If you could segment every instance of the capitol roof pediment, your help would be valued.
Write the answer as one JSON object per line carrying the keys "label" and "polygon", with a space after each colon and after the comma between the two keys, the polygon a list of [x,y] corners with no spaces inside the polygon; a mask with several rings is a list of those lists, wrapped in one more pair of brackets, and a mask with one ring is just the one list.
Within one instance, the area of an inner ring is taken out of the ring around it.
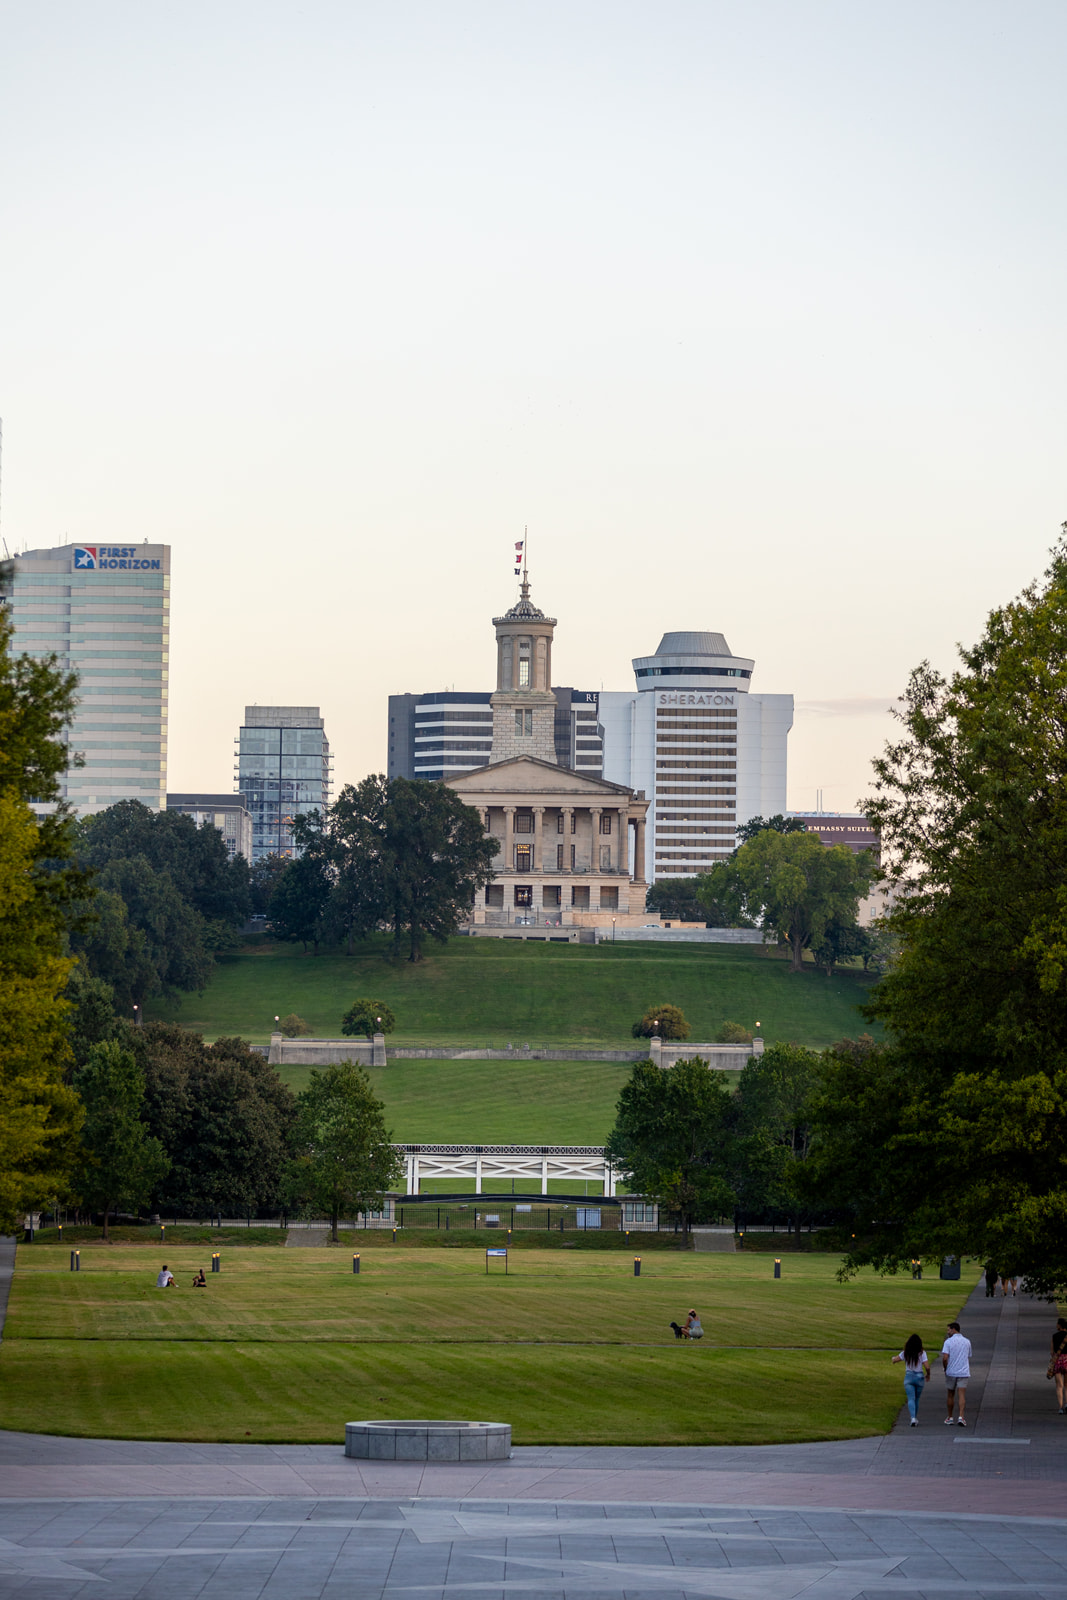
{"label": "capitol roof pediment", "polygon": [[579,773],[536,758],[522,756],[489,765],[445,780],[448,786],[464,797],[484,797],[509,795],[602,798],[620,798],[633,793],[627,786]]}

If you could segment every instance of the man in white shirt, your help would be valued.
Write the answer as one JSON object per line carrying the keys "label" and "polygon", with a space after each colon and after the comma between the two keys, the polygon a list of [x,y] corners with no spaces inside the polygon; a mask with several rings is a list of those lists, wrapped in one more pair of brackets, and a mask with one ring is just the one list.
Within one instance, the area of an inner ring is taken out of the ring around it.
{"label": "man in white shirt", "polygon": [[947,1391],[947,1408],[946,1425],[953,1425],[955,1419],[953,1415],[954,1401],[958,1396],[958,1425],[966,1428],[965,1411],[965,1393],[970,1374],[969,1365],[972,1349],[970,1341],[963,1336],[958,1322],[953,1321],[948,1324],[948,1336],[943,1345],[941,1354],[942,1364],[946,1377]]}
{"label": "man in white shirt", "polygon": [[157,1277],[157,1282],[156,1286],[159,1288],[167,1288],[173,1285],[175,1280],[172,1274],[165,1263]]}

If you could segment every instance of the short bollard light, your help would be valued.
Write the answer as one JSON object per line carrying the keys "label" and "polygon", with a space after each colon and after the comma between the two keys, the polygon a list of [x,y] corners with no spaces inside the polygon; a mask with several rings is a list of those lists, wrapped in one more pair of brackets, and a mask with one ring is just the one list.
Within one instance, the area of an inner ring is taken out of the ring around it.
{"label": "short bollard light", "polygon": [[215,1251],[212,1255],[212,1264],[211,1269],[213,1273],[219,1273],[221,1269],[220,1253]]}
{"label": "short bollard light", "polygon": [[73,1250],[70,1253],[70,1272],[76,1272],[80,1270],[80,1252]]}
{"label": "short bollard light", "polygon": [[774,1263],[774,1279],[781,1279],[781,1262],[780,1258],[775,1258]]}
{"label": "short bollard light", "polygon": [[392,1241],[395,1245],[396,1240],[396,1236],[397,1230],[395,1224],[392,1229]]}
{"label": "short bollard light", "polygon": [[641,1258],[638,1256],[633,1258],[633,1275],[638,1278],[641,1274]]}
{"label": "short bollard light", "polygon": [[165,1243],[165,1224],[161,1223],[160,1226],[160,1241]]}
{"label": "short bollard light", "polygon": [[353,1254],[352,1263],[352,1270],[353,1274],[358,1275],[360,1271],[360,1254]]}
{"label": "short bollard light", "polygon": [[58,1233],[59,1243],[62,1244],[63,1234],[63,1225],[58,1223]]}

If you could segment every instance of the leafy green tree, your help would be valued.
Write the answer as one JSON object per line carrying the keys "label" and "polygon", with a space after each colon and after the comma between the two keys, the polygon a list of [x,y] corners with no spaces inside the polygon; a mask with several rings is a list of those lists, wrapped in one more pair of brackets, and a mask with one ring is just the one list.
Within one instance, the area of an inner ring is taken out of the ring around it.
{"label": "leafy green tree", "polygon": [[291,1013],[281,1019],[278,1030],[287,1038],[305,1037],[312,1034],[314,1030],[305,1020],[295,1013]]}
{"label": "leafy green tree", "polygon": [[283,1172],[289,1156],[288,1142],[296,1113],[295,1097],[261,1055],[238,1038],[220,1038],[208,1046],[200,1035],[171,1024],[149,1024],[129,1031],[130,1044],[144,1064],[146,1089],[145,1120],[171,1158],[170,1171],[154,1185],[153,1200],[159,1209],[192,1216],[239,1215],[274,1209],[281,1205]]}
{"label": "leafy green tree", "polygon": [[697,900],[696,893],[698,882],[697,877],[659,879],[649,887],[646,897],[646,908],[651,912],[657,912],[663,917],[682,921],[707,922],[707,911]]}
{"label": "leafy green tree", "polygon": [[389,782],[385,832],[385,862],[386,920],[393,928],[398,947],[406,935],[409,962],[421,960],[423,942],[428,938],[444,944],[458,929],[474,903],[476,893],[492,879],[492,862],[499,849],[499,842],[485,836],[480,815],[444,785],[400,778]]}
{"label": "leafy green tree", "polygon": [[717,1035],[717,1042],[735,1044],[751,1044],[753,1040],[753,1031],[736,1022],[727,1021],[722,1024]]}
{"label": "leafy green tree", "polygon": [[781,1043],[770,1046],[761,1056],[752,1057],[741,1072],[738,1085],[738,1128],[737,1147],[738,1205],[746,1212],[782,1211],[799,1229],[804,1200],[797,1176],[810,1154],[812,1103],[820,1083],[821,1062],[819,1054],[794,1044]]}
{"label": "leafy green tree", "polygon": [[86,1064],[92,1046],[124,1036],[124,1021],[116,1014],[113,991],[110,985],[93,976],[82,961],[76,961],[73,966],[66,986],[65,997],[69,1004],[67,1023],[69,1050],[75,1069]]}
{"label": "leafy green tree", "polygon": [[306,953],[310,943],[315,954],[326,932],[325,921],[331,886],[327,863],[319,855],[307,852],[291,862],[277,880],[270,901],[271,928],[275,937],[287,942],[301,942]]}
{"label": "leafy green tree", "polygon": [[287,1172],[288,1191],[296,1202],[330,1215],[333,1242],[337,1242],[339,1220],[343,1212],[357,1213],[380,1208],[386,1191],[401,1180],[405,1164],[390,1142],[384,1121],[382,1104],[374,1095],[368,1075],[357,1066],[347,1061],[321,1069],[312,1069],[308,1086],[298,1097],[298,1115],[292,1143],[294,1155]]}
{"label": "leafy green tree", "polygon": [[369,999],[357,999],[345,1014],[342,1020],[342,1034],[347,1036],[356,1035],[372,1036],[376,1032],[388,1033],[394,1030],[396,1023],[395,1013],[381,1001]]}
{"label": "leafy green tree", "polygon": [[152,810],[137,800],[123,800],[81,822],[80,860],[88,867],[102,869],[112,862],[143,861],[156,873],[166,874],[181,900],[207,922],[239,927],[251,912],[250,869],[243,855],[229,856],[221,830],[210,826],[198,827],[192,817],[185,813]]}
{"label": "leafy green tree", "polygon": [[831,919],[811,948],[816,965],[830,977],[839,963],[858,959],[863,960],[865,971],[875,951],[875,940],[873,934],[853,920]]}
{"label": "leafy green tree", "polygon": [[738,847],[755,839],[760,833],[768,830],[784,834],[806,832],[806,824],[799,818],[787,817],[782,814],[776,814],[768,818],[756,816],[741,824],[736,829],[735,838]]}
{"label": "leafy green tree", "polygon": [[865,895],[877,870],[869,853],[854,854],[847,846],[825,847],[817,835],[766,829],[739,848],[731,859],[717,864],[706,877],[707,893],[735,903],[739,910],[757,919],[790,948],[792,971],[801,971],[805,949],[821,940],[830,922],[855,922],[859,900]]}
{"label": "leafy green tree", "polygon": [[110,1214],[120,1206],[140,1207],[171,1164],[161,1143],[151,1135],[144,1119],[145,1077],[134,1053],[114,1040],[94,1045],[84,1066],[75,1073],[74,1085],[86,1109],[82,1134],[83,1160],[77,1180],[80,1196],[91,1209],[103,1212],[103,1239],[108,1240]]}
{"label": "leafy green tree", "polygon": [[683,1041],[690,1037],[691,1027],[680,1008],[669,1004],[664,1005],[647,1007],[642,1017],[632,1025],[631,1033],[634,1038],[648,1038],[656,1036],[666,1040]]}
{"label": "leafy green tree", "polygon": [[266,916],[269,911],[270,899],[277,881],[288,866],[290,858],[276,853],[270,853],[251,865],[249,887],[252,913]]}
{"label": "leafy green tree", "polygon": [[850,1259],[894,1266],[915,1253],[951,1252],[1012,1262],[1041,1292],[1067,1292],[1067,743],[1067,538],[1055,547],[1045,578],[990,615],[979,643],[961,651],[961,667],[947,678],[924,662],[912,675],[899,712],[900,734],[875,764],[876,793],[865,809],[882,840],[883,856],[898,887],[898,901],[884,921],[898,942],[898,954],[876,990],[870,1011],[889,1031],[890,1047],[860,1074],[846,1059],[828,1079],[816,1128],[820,1174],[840,1196],[849,1178],[858,1245]]}
{"label": "leafy green tree", "polygon": [[[0,1231],[12,1232],[17,1216],[66,1189],[83,1112],[79,1100],[63,1079],[69,1056],[66,989],[72,966],[63,948],[76,903],[88,890],[73,864],[73,827],[69,812],[59,798],[59,780],[69,756],[61,735],[71,717],[77,677],[59,670],[53,657],[45,661],[11,655],[12,623],[0,609],[0,1017]],[[29,805],[31,799],[54,804],[54,813],[37,818]]]}
{"label": "leafy green tree", "polygon": [[330,895],[322,915],[325,935],[334,940],[343,939],[350,954],[354,940],[366,937],[386,920],[390,903],[386,879],[389,782],[383,775],[369,776],[355,786],[344,785],[324,821],[318,811],[294,819],[293,837],[306,854],[322,862],[330,883]]}
{"label": "leafy green tree", "polygon": [[607,1155],[634,1190],[658,1202],[663,1207],[679,1214],[686,1237],[696,1219],[733,1210],[735,1196],[731,1185],[733,1108],[731,1096],[720,1075],[710,1070],[707,1062],[697,1057],[661,1070],[650,1062],[637,1063],[619,1098],[615,1125],[606,1147]]}

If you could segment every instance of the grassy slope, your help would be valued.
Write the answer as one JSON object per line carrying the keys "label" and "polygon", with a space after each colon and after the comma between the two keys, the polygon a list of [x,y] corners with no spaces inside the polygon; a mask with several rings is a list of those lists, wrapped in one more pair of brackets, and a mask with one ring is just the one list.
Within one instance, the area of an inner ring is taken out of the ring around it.
{"label": "grassy slope", "polygon": [[431,948],[418,966],[389,960],[385,941],[374,941],[350,958],[336,951],[305,957],[299,949],[264,941],[221,965],[205,994],[186,997],[180,1005],[149,1004],[149,1017],[168,1017],[210,1037],[238,1034],[254,1043],[267,1043],[274,1016],[297,1012],[321,1035],[337,1035],[344,1010],[357,995],[381,999],[393,1008],[399,1021],[392,1043],[565,1043],[616,1046],[630,1045],[630,1024],[650,1005],[669,1001],[682,1006],[697,1039],[712,1040],[724,1020],[761,1024],[764,1037],[822,1046],[865,1029],[855,1008],[866,996],[869,981],[853,971],[829,979],[812,969],[794,975],[775,954],[751,947],[634,944],[590,946],[547,945],[461,938]]}
{"label": "grassy slope", "polygon": [[[134,1250],[94,1253],[76,1277],[66,1270],[65,1251],[36,1247],[20,1251],[0,1363],[0,1427],[110,1437],[336,1441],[349,1415],[492,1416],[512,1421],[517,1442],[728,1443],[858,1436],[888,1427],[901,1402],[901,1382],[887,1359],[914,1327],[935,1344],[945,1319],[956,1312],[969,1286],[871,1277],[838,1285],[831,1257],[790,1258],[778,1283],[766,1258],[663,1253],[645,1259],[642,1279],[633,1279],[627,1257],[528,1250],[512,1261],[512,1274],[487,1276],[475,1251],[377,1249],[354,1278],[346,1254],[327,1250],[223,1252],[223,1272],[201,1291],[153,1289],[155,1264]],[[709,1337],[700,1346],[677,1345],[666,1325],[691,1305],[701,1308]]]}

